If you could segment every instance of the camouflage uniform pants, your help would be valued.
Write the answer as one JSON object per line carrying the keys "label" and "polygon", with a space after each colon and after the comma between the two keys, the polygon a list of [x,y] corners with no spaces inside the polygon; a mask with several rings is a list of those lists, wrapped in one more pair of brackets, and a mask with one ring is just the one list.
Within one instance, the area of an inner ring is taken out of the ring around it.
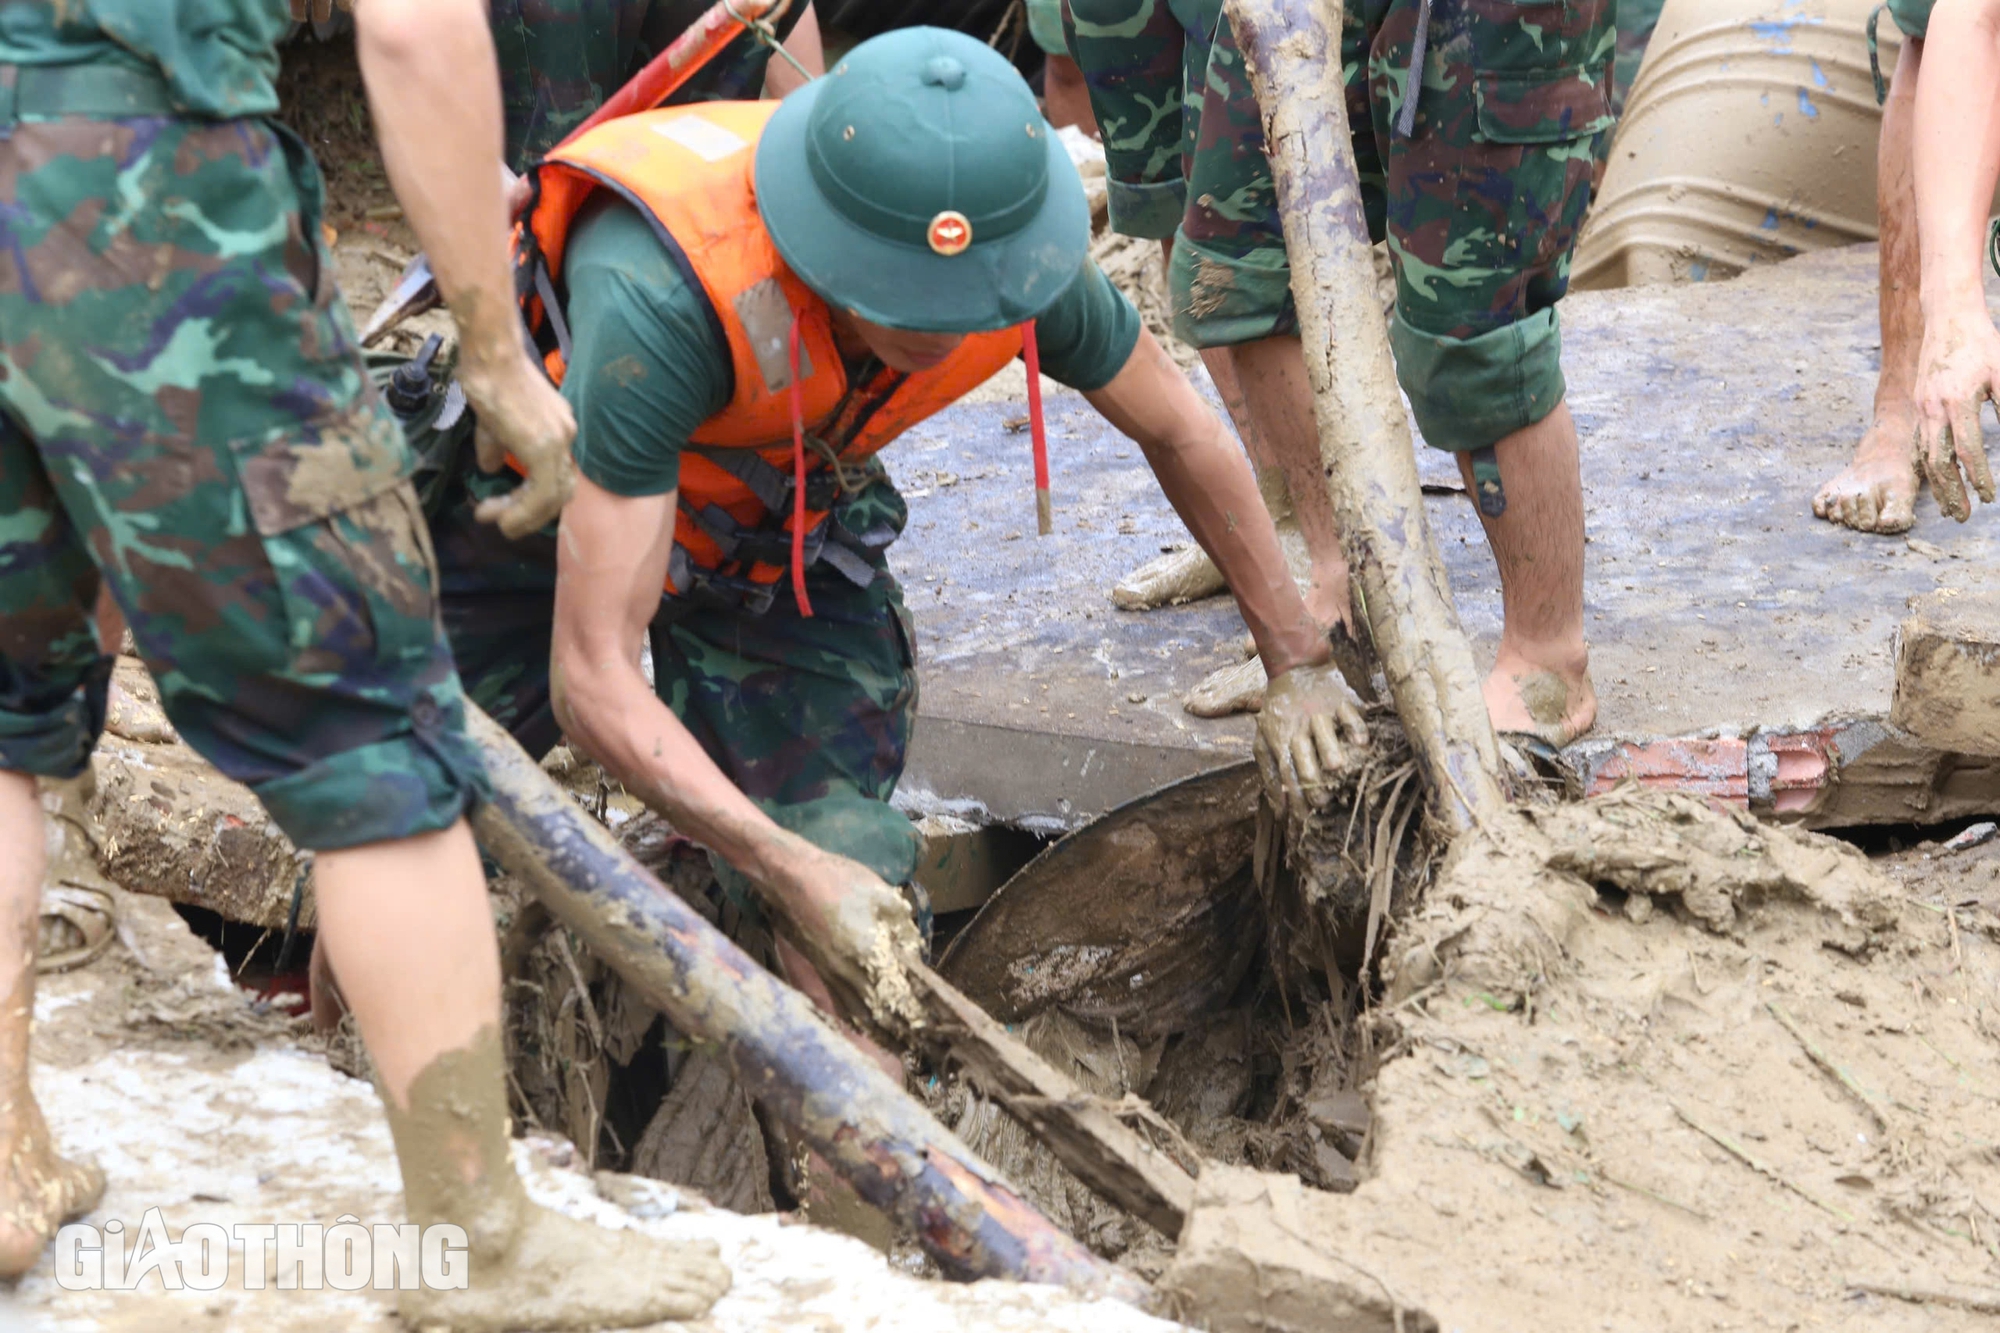
{"label": "camouflage uniform pants", "polygon": [[[728,777],[778,823],[830,851],[852,857],[892,884],[908,884],[920,847],[908,819],[887,804],[902,773],[917,700],[914,637],[899,585],[884,566],[865,590],[822,563],[807,573],[813,618],[800,617],[786,584],[763,616],[692,606],[667,598],[649,635],[656,691]],[[458,480],[440,500],[432,526],[442,577],[445,625],[468,693],[539,758],[560,739],[550,702],[549,657],[553,626],[556,550],[553,532],[511,543],[471,516],[476,502],[511,487],[512,479],[480,476],[469,464],[470,444],[460,448]],[[844,503],[843,517],[856,532],[885,521],[900,532],[908,510],[885,480]],[[718,860],[716,873],[739,908],[752,908],[747,882]],[[412,436],[420,454],[438,451],[420,426]]]}
{"label": "camouflage uniform pants", "polygon": [[[502,83],[507,163],[518,173],[548,152],[709,7],[708,0],[491,0],[491,19]],[[736,39],[670,101],[759,98],[770,53],[747,32]],[[796,2],[778,28],[786,33],[804,4]]]}
{"label": "camouflage uniform pants", "polygon": [[0,763],[2,769],[58,778],[82,771],[102,725],[109,664],[89,617],[101,582],[110,586],[180,734],[225,774],[248,785],[298,846],[324,851],[449,827],[483,792],[483,773],[463,734],[463,700],[436,613],[432,561],[399,430],[369,389],[320,236],[318,173],[304,147],[263,121],[196,122],[155,115],[115,120],[54,113],[100,102],[145,106],[145,80],[88,66],[58,75],[22,75],[21,118],[0,141],[0,242],[11,259],[0,276]]}
{"label": "camouflage uniform pants", "polygon": [[1664,0],[1616,0],[1616,46],[1613,107],[1614,114],[1621,114],[1660,16]]}
{"label": "camouflage uniform pants", "polygon": [[[1398,284],[1392,336],[1401,381],[1429,444],[1456,452],[1480,449],[1546,416],[1563,397],[1557,302],[1566,290],[1571,252],[1608,146],[1612,121],[1607,97],[1615,42],[1611,0],[1357,0],[1346,7],[1343,53],[1353,144],[1371,235],[1388,241]],[[1198,346],[1229,345],[1296,330],[1283,237],[1256,101],[1219,0],[1067,0],[1068,40],[1088,83],[1110,163],[1112,224],[1130,235],[1176,238],[1169,274],[1177,335]],[[1410,75],[1419,19],[1427,12],[1426,44],[1414,88]]]}

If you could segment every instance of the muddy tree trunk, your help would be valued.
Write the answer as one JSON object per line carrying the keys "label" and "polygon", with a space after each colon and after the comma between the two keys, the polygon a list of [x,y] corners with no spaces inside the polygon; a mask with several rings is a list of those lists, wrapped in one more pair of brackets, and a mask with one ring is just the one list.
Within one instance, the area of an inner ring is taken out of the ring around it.
{"label": "muddy tree trunk", "polygon": [[1291,279],[1319,427],[1321,452],[1346,554],[1362,590],[1368,627],[1437,811],[1455,835],[1504,810],[1497,743],[1484,704],[1471,647],[1457,616],[1442,563],[1427,527],[1413,450],[1376,291],[1370,244],[1353,157],[1342,76],[1342,0],[1227,0],[1226,8],[1260,102],[1291,267]]}
{"label": "muddy tree trunk", "polygon": [[489,717],[469,707],[471,732],[484,754],[495,793],[474,818],[482,847],[684,1033],[721,1045],[744,1087],[845,1177],[867,1201],[909,1226],[946,1274],[960,1278],[999,1277],[1056,1284],[1150,1306],[1154,1294],[1143,1282],[1107,1264],[1049,1223],[822,1018],[807,1000],[765,971],[632,859],[605,828],[584,814]]}

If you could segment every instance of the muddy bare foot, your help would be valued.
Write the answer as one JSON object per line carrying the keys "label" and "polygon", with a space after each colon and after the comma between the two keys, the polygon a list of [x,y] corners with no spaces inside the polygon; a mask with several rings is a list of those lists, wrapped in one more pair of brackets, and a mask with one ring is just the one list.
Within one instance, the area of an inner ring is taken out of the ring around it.
{"label": "muddy bare foot", "polygon": [[13,1149],[0,1176],[0,1279],[13,1280],[37,1264],[49,1240],[63,1223],[89,1212],[101,1198],[105,1184],[103,1173],[93,1165],[71,1161],[58,1156],[38,1106],[25,1085],[18,1090],[8,1107],[0,1109],[0,1127],[10,1120],[15,1131]]}
{"label": "muddy bare foot", "polygon": [[[1145,563],[1122,578],[1112,591],[1112,599],[1119,610],[1140,611],[1199,600],[1224,592],[1227,585],[1220,570],[1198,545],[1193,544]],[[1278,524],[1279,543],[1295,580],[1299,582],[1311,609],[1327,621],[1344,612],[1345,586],[1322,597],[1311,586],[1311,564],[1304,540],[1295,522],[1287,521]],[[1316,602],[1325,602],[1325,613]]]}
{"label": "muddy bare foot", "polygon": [[1253,655],[1248,660],[1214,671],[1189,691],[1184,700],[1184,709],[1195,716],[1213,718],[1261,710],[1268,682],[1261,658]]}
{"label": "muddy bare foot", "polygon": [[731,1287],[731,1277],[712,1244],[669,1243],[636,1231],[610,1231],[530,1204],[524,1211],[511,1248],[476,1257],[467,1290],[408,1290],[399,1294],[399,1314],[414,1331],[450,1330],[454,1333],[500,1333],[515,1330],[587,1330],[637,1327],[664,1321],[700,1318]]}
{"label": "muddy bare foot", "polygon": [[586,1330],[624,1328],[701,1317],[730,1286],[731,1276],[711,1243],[669,1243],[636,1231],[610,1231],[550,1211],[529,1201],[511,1162],[503,1082],[504,1060],[497,1028],[487,1026],[466,1047],[440,1054],[409,1086],[407,1108],[385,1094],[384,1103],[403,1175],[406,1207],[415,1222],[454,1221],[467,1230],[471,1254],[469,1284],[463,1290],[418,1290],[399,1293],[399,1312],[412,1330],[499,1333],[505,1330]]}
{"label": "muddy bare foot", "polygon": [[1138,567],[1118,582],[1111,593],[1114,604],[1122,610],[1141,611],[1203,599],[1223,591],[1226,584],[1221,572],[1199,546],[1191,544],[1181,550],[1165,554]]}
{"label": "muddy bare foot", "polygon": [[1595,721],[1597,702],[1593,686],[1585,670],[1569,676],[1524,662],[1516,663],[1501,660],[1483,683],[1483,694],[1495,731],[1529,735],[1556,747],[1564,746],[1590,730]]}
{"label": "muddy bare foot", "polygon": [[1914,525],[1915,504],[1922,483],[1916,459],[1916,421],[1913,407],[1878,411],[1874,424],[1864,436],[1850,464],[1822,487],[1812,501],[1816,517],[1860,531],[1889,534],[1905,532]]}

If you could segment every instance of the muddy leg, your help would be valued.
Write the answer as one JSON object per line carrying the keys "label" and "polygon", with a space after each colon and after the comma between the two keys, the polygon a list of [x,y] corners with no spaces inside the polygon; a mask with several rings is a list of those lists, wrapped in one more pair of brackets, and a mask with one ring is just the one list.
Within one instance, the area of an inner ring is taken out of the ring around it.
{"label": "muddy leg", "polygon": [[[1504,628],[1495,666],[1484,682],[1483,693],[1493,725],[1498,731],[1528,733],[1556,745],[1566,744],[1591,727],[1597,710],[1583,629],[1583,571],[1584,529],[1576,428],[1566,404],[1560,404],[1545,419],[1504,438],[1495,447],[1507,499],[1507,511],[1496,520],[1480,516],[1503,581]],[[1469,493],[1475,493],[1469,454],[1458,459]]]}
{"label": "muddy leg", "polygon": [[1880,373],[1874,400],[1873,418],[1849,465],[1822,487],[1812,502],[1816,516],[1862,531],[1897,533],[1911,528],[1920,484],[1916,453],[1917,418],[1912,395],[1923,328],[1919,297],[1919,247],[1913,165],[1914,104],[1923,42],[1909,39],[1903,45],[1883,111],[1878,151]]}
{"label": "muddy leg", "polygon": [[[1224,395],[1258,473],[1260,489],[1275,520],[1295,577],[1300,579],[1308,608],[1323,626],[1352,625],[1349,574],[1321,467],[1312,396],[1298,337],[1278,336],[1202,353],[1212,368],[1219,362],[1225,369],[1215,375],[1218,386],[1229,385]],[[1185,700],[1186,709],[1197,716],[1216,717],[1261,709],[1267,678],[1253,646],[1245,662],[1213,672],[1190,691]]]}
{"label": "muddy leg", "polygon": [[1349,575],[1322,469],[1313,400],[1299,337],[1285,334],[1227,348],[1238,395],[1253,424],[1243,438],[1260,475],[1275,470],[1283,479],[1287,500],[1310,558],[1311,580],[1305,594],[1307,605],[1322,626],[1351,625]]}
{"label": "muddy leg", "polygon": [[[1283,335],[1234,346],[1201,349],[1200,354],[1256,472],[1260,492],[1272,517],[1294,577],[1300,581],[1309,609],[1327,626],[1347,620],[1349,603],[1347,568],[1317,463],[1317,428],[1299,338]],[[1196,600],[1227,590],[1221,571],[1197,544],[1132,570],[1113,590],[1113,600],[1121,609],[1138,610]],[[1216,716],[1260,705],[1262,683],[1247,691],[1233,686],[1220,693],[1206,684],[1195,691],[1209,698],[1200,715]],[[1295,508],[1293,494],[1309,496],[1302,512]],[[1171,240],[1162,247],[1171,254]]]}
{"label": "muddy leg", "polygon": [[36,1264],[53,1232],[65,1221],[90,1210],[101,1196],[105,1180],[97,1168],[59,1158],[30,1087],[28,1058],[34,987],[38,911],[45,858],[44,826],[34,779],[22,773],[0,772],[0,848],[8,849],[0,859],[0,996],[0,1101],[0,1254],[0,1279],[14,1279]]}
{"label": "muddy leg", "polygon": [[1074,124],[1093,137],[1098,137],[1099,131],[1082,72],[1074,60],[1067,56],[1051,54],[1046,59],[1044,110],[1051,124],[1057,128]]}
{"label": "muddy leg", "polygon": [[468,1232],[473,1266],[468,1290],[401,1292],[401,1313],[411,1325],[445,1324],[464,1333],[488,1330],[620,1327],[701,1316],[730,1283],[712,1248],[670,1245],[631,1231],[608,1232],[530,1204],[511,1164],[499,1023],[500,978],[497,951],[478,855],[464,822],[447,829],[394,842],[317,853],[315,871],[320,931],[375,1066],[402,1170],[408,1216],[420,1224],[451,1222]]}

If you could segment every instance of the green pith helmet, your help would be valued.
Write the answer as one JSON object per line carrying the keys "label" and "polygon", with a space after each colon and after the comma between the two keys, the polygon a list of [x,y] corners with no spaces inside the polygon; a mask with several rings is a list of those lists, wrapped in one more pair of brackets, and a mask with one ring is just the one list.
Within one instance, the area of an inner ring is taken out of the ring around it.
{"label": "green pith helmet", "polygon": [[1003,328],[1035,317],[1059,297],[1081,270],[1089,239],[1088,207],[1077,172],[1014,66],[982,43],[959,33],[921,26],[895,31],[859,45],[828,74],[789,96],[768,124],[757,150],[755,184],[759,210],[781,255],[797,276],[832,304],[890,328],[967,333]]}

